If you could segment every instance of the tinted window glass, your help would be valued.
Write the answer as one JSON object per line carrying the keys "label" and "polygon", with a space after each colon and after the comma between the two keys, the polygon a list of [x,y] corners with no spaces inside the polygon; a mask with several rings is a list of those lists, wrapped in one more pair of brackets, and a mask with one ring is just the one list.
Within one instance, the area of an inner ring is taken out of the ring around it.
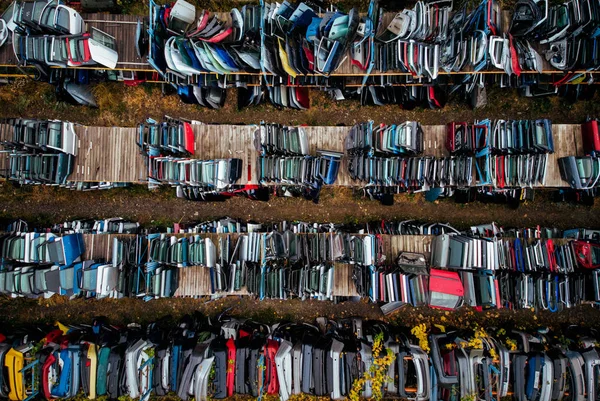
{"label": "tinted window glass", "polygon": [[45,57],[45,39],[43,38],[38,38],[37,40],[36,53],[36,60],[40,61],[44,61]]}
{"label": "tinted window glass", "polygon": [[70,40],[69,43],[69,49],[71,58],[75,61],[81,61],[81,56],[79,52],[79,40]]}
{"label": "tinted window glass", "polygon": [[54,16],[56,11],[56,7],[49,6],[43,16],[42,23],[43,24],[47,26],[53,26],[54,20]]}
{"label": "tinted window glass", "polygon": [[67,10],[63,8],[62,8],[58,10],[58,14],[56,20],[56,25],[57,25],[65,29],[65,30],[69,30],[70,27],[69,22],[69,15]]}
{"label": "tinted window glass", "polygon": [[35,22],[39,21],[43,9],[47,3],[44,1],[38,1],[36,2],[35,3],[33,13],[33,19]]}
{"label": "tinted window glass", "polygon": [[66,61],[68,57],[67,47],[66,42],[65,40],[57,40],[55,43],[55,49],[54,56],[55,60],[60,61]]}

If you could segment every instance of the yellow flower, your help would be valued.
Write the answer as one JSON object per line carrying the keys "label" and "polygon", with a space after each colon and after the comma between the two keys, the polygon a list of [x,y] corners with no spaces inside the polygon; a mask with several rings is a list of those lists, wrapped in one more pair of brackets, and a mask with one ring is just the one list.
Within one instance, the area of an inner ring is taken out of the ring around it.
{"label": "yellow flower", "polygon": [[372,393],[372,398],[378,401],[382,400],[383,396],[382,390],[384,385],[388,380],[387,371],[389,367],[395,360],[395,355],[391,349],[385,349],[385,355],[381,356],[383,349],[383,334],[380,334],[375,337],[372,347],[373,360],[371,365],[369,371],[364,372],[363,377],[358,378],[354,381],[348,397],[351,401],[359,401],[364,387],[367,381],[371,381]]}
{"label": "yellow flower", "polygon": [[510,339],[506,339],[506,344],[510,351],[515,351],[517,350],[517,346],[516,341],[513,340],[509,338]]}
{"label": "yellow flower", "polygon": [[424,323],[420,323],[422,324],[416,326],[411,329],[411,334],[413,334],[419,341],[419,345],[423,351],[427,353],[430,352],[429,341],[428,343],[427,327]]}
{"label": "yellow flower", "polygon": [[496,348],[492,348],[489,350],[490,356],[491,356],[493,360],[498,360],[498,358],[499,358],[497,353],[495,349]]}

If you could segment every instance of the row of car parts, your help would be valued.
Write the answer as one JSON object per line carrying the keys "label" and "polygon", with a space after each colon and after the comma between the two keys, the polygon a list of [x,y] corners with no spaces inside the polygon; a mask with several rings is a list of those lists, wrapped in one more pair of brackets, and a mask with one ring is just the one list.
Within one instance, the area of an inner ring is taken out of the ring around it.
{"label": "row of car parts", "polygon": [[[405,189],[422,190],[445,186],[470,187],[475,177],[475,185],[497,188],[544,186],[547,169],[548,154],[554,150],[550,120],[491,121],[483,120],[471,125],[464,123],[448,123],[447,128],[446,148],[456,156],[443,158],[427,157],[413,157],[423,152],[424,142],[421,126],[415,122],[389,126],[382,124],[374,128],[373,121],[355,125],[346,137],[345,148],[350,159],[348,170],[352,179],[365,182],[368,186],[381,187],[397,186]],[[414,156],[405,158],[388,157],[398,155]]]}
{"label": "row of car parts", "polygon": [[[350,318],[335,321],[319,316],[314,324],[281,322],[271,326],[260,322],[223,316],[211,319],[195,314],[175,323],[163,319],[142,327],[136,324],[121,327],[110,325],[102,319],[95,319],[92,324],[45,326],[3,334],[0,344],[0,361],[3,367],[1,395],[12,401],[25,401],[38,397],[49,400],[74,398],[82,392],[89,399],[107,396],[112,399],[124,396],[145,401],[152,397],[174,393],[182,400],[222,399],[236,395],[259,397],[274,395],[284,401],[297,394],[345,399],[374,363],[381,363],[381,355],[374,353],[377,346],[391,357],[390,363],[383,366],[385,379],[381,390],[384,396],[426,401],[431,399],[450,400],[457,394],[476,394],[480,400],[489,400],[513,394],[516,399],[554,401],[572,398],[580,401],[593,400],[598,374],[596,367],[600,362],[595,331],[570,328],[561,336],[569,339],[569,345],[557,342],[558,334],[547,330],[530,333],[496,328],[478,331],[434,331],[427,336],[430,349],[424,350],[409,328],[392,326],[382,322]],[[359,389],[360,395],[369,399],[373,394],[374,379],[367,378]]]}
{"label": "row of car parts", "polygon": [[554,153],[554,146],[551,121],[547,119],[531,120],[493,120],[485,119],[470,124],[466,122],[452,122],[447,124],[446,149],[453,154],[467,154],[476,155],[485,150],[494,154],[523,154]]}
{"label": "row of car parts", "polygon": [[23,183],[40,183],[52,185],[66,185],[68,177],[73,171],[75,155],[77,155],[78,139],[73,123],[54,120],[9,119],[4,122],[12,131],[12,137],[3,142],[2,146],[9,152],[9,170],[7,174],[8,178]]}
{"label": "row of car parts", "polygon": [[571,156],[559,158],[558,162],[561,178],[568,183],[572,189],[589,191],[598,187],[600,178],[600,144],[599,120],[591,119],[582,125],[581,131],[583,148],[585,156]]}
{"label": "row of car parts", "polygon": [[116,39],[92,26],[90,33],[85,32],[85,22],[79,13],[73,9],[56,1],[40,0],[27,2],[13,2],[3,14],[2,19],[8,36],[12,33],[12,44],[14,53],[20,65],[35,65],[45,76],[49,76],[49,68],[54,67],[62,68],[98,65],[111,69],[117,68],[118,54],[116,50]]}
{"label": "row of car parts", "polygon": [[462,234],[474,237],[497,238],[508,237],[527,239],[561,239],[600,240],[600,230],[581,228],[561,230],[555,227],[543,227],[505,228],[493,222],[473,226],[462,232],[447,223],[439,223],[423,222],[416,220],[394,221],[381,220],[362,224],[348,224],[316,223],[297,221],[290,222],[286,221],[265,223],[235,219],[228,217],[200,222],[174,223],[173,226],[145,228],[138,223],[118,217],[98,220],[75,220],[58,223],[48,227],[34,227],[22,220],[14,221],[4,228],[4,232],[20,232],[25,233],[30,231],[63,234],[79,233],[84,234],[148,234],[152,233],[179,234],[230,234],[256,232],[284,232],[289,231],[299,234],[336,232],[362,235],[366,234],[381,235],[425,235]]}
{"label": "row of car parts", "polygon": [[343,153],[326,150],[317,150],[317,156],[310,156],[307,132],[301,127],[291,127],[261,122],[254,134],[254,145],[261,155],[258,160],[259,172],[259,183],[264,184],[272,183],[283,185],[304,187],[318,192],[322,185],[333,185],[337,179]]}
{"label": "row of car parts", "polygon": [[[213,109],[222,107],[227,99],[228,88],[236,88],[238,110],[267,101],[279,108],[309,109],[310,105],[309,90],[314,89],[326,92],[336,101],[351,99],[359,101],[361,105],[384,105],[391,104],[400,105],[403,109],[412,110],[417,107],[441,109],[450,101],[465,103],[474,108],[483,107],[487,102],[487,94],[485,87],[515,88],[521,96],[534,97],[556,95],[566,98],[570,102],[593,99],[596,87],[589,84],[589,77],[583,73],[564,85],[554,84],[563,76],[547,75],[523,74],[519,77],[515,76],[488,74],[479,77],[476,86],[465,85],[461,76],[442,75],[433,82],[428,82],[422,78],[403,75],[370,76],[366,78],[364,87],[358,94],[356,89],[362,85],[359,77],[331,76],[300,76],[292,81],[273,76],[236,75],[215,77],[207,75],[184,79],[174,76],[178,88],[173,88],[173,94],[178,94],[183,102],[189,104],[196,104]],[[158,73],[152,78],[135,78],[142,74],[137,72],[134,77],[127,80],[126,85],[138,82],[159,80]]]}
{"label": "row of car parts", "polygon": [[[226,217],[220,219],[201,222],[175,223],[172,227],[144,228],[139,223],[119,218],[112,218],[97,220],[75,220],[55,224],[50,227],[36,227],[33,231],[61,234],[81,233],[86,234],[147,234],[151,233],[180,234],[228,234],[258,232],[284,232],[288,231],[299,234],[336,232],[362,235],[366,234],[381,235],[425,235],[462,234],[473,237],[496,238],[520,238],[526,241],[533,239],[572,239],[600,241],[600,230],[581,228],[561,230],[555,227],[540,227],[506,228],[499,226],[495,222],[473,226],[462,232],[447,223],[440,223],[422,222],[417,220],[391,221],[382,220],[363,224],[349,224],[315,223],[297,221],[291,222],[286,221],[263,224],[251,221],[247,222]],[[18,220],[6,226],[6,232],[27,232],[31,229],[26,221]]]}
{"label": "row of car parts", "polygon": [[[366,183],[371,195],[383,194],[391,188],[398,191],[442,188],[489,187],[491,192],[513,188],[529,188],[545,185],[549,156],[555,149],[550,120],[487,120],[473,123],[453,122],[447,125],[446,148],[454,155],[442,158],[420,156],[424,148],[423,128],[416,122],[376,126],[371,122],[358,124],[351,128],[345,140],[346,151],[349,157],[348,170],[352,179]],[[266,189],[257,185],[235,185],[243,170],[240,159],[197,160],[188,158],[195,153],[194,126],[201,123],[166,117],[162,123],[150,120],[138,126],[139,135],[138,144],[147,160],[150,186],[165,183],[177,186],[178,196],[199,200],[238,194],[261,200]],[[11,131],[1,145],[8,151],[9,165],[5,176],[22,184],[41,184],[58,185],[81,190],[111,187],[128,184],[102,183],[84,183],[69,181],[79,146],[79,139],[72,123],[54,120],[5,119],[5,129]],[[260,172],[259,182],[282,187],[285,193],[301,193],[316,200],[321,186],[335,183],[342,156],[341,152],[319,151],[317,157],[308,157],[309,141],[305,128],[261,123],[255,132],[254,145],[262,156],[257,160]],[[575,190],[595,189],[600,175],[600,164],[596,155],[600,142],[596,120],[582,125],[583,144],[587,155],[583,157],[565,157],[558,160],[562,178]]]}
{"label": "row of car parts", "polygon": [[[194,125],[202,124],[200,122],[179,120],[166,116],[161,123],[149,118],[145,123],[138,125],[138,145],[146,160],[148,171],[149,188],[153,188],[161,184],[175,185],[177,196],[191,200],[212,200],[226,193],[232,196],[237,192],[233,188],[242,176],[242,160],[237,158],[209,160],[203,160],[188,158],[195,153],[195,135],[193,129]],[[241,192],[250,192],[249,188],[243,187]]]}
{"label": "row of car parts", "polygon": [[368,297],[374,302],[407,304],[452,309],[465,305],[480,309],[497,308],[550,310],[554,312],[586,302],[596,303],[600,298],[600,248],[597,244],[582,240],[554,243],[552,239],[545,240],[525,241],[519,238],[495,240],[444,234],[433,239],[430,267],[426,257],[421,254],[402,252],[394,265],[355,266],[353,276],[358,294],[363,297]]}
{"label": "row of car parts", "polygon": [[202,265],[210,274],[211,294],[238,291],[245,286],[250,293],[263,298],[311,297],[330,300],[333,283],[333,261],[340,261],[375,264],[374,236],[363,238],[339,233],[299,234],[288,231],[284,233],[248,233],[233,237],[226,235],[218,239],[218,249],[211,238],[198,236],[180,237],[160,233],[112,239],[107,246],[112,262],[107,262],[81,259],[85,251],[84,241],[81,233],[58,236],[51,233],[10,233],[2,237],[3,268],[0,272],[0,291],[15,296],[48,297],[54,294],[102,298],[107,296],[114,297],[133,296],[148,299],[173,296],[177,288],[192,285],[197,278],[180,270]]}
{"label": "row of car parts", "polygon": [[183,158],[165,157],[149,157],[149,170],[148,177],[150,186],[163,184],[198,187],[207,192],[216,191],[224,191],[237,183],[241,176],[242,172],[242,160],[233,158],[229,159],[203,160]]}
{"label": "row of car parts", "polygon": [[336,181],[341,161],[342,154],[338,152],[326,151],[321,150],[317,152],[317,156],[314,157],[310,156],[261,156],[258,161],[259,167],[259,183],[268,183],[287,184],[293,186],[304,186],[319,189],[323,185],[333,185]]}
{"label": "row of car parts", "polygon": [[148,119],[145,123],[138,125],[138,145],[141,151],[150,156],[170,155],[173,156],[191,156],[195,150],[195,137],[192,126],[199,123],[197,121],[187,122],[165,117],[164,121],[158,122],[152,119]]}
{"label": "row of car parts", "polygon": [[7,119],[2,121],[4,128],[10,130],[10,135],[4,135],[5,140],[1,144],[8,155],[8,168],[4,173],[5,177],[23,184],[35,184],[58,185],[76,190],[106,189],[130,185],[126,183],[96,182],[75,182],[67,180],[73,171],[75,158],[78,152],[79,139],[75,131],[75,124],[70,122],[55,120],[16,119]]}
{"label": "row of car parts", "polygon": [[[193,6],[182,0],[172,5],[160,6],[150,2],[150,61],[162,73],[168,71],[187,76],[209,72],[220,74],[232,74],[238,72],[267,72],[273,75],[295,77],[312,73],[328,75],[336,70],[347,51],[352,65],[368,74],[375,70],[382,72],[397,71],[436,79],[439,71],[460,72],[468,65],[470,73],[493,67],[518,76],[523,71],[542,71],[542,57],[529,42],[536,40],[549,46],[548,61],[558,70],[571,70],[573,65],[558,61],[557,49],[562,43],[555,34],[547,37],[538,29],[535,35],[523,35],[523,5],[517,5],[509,33],[501,32],[501,11],[497,2],[485,0],[469,13],[464,9],[453,12],[451,2],[417,2],[413,9],[406,9],[396,15],[387,26],[381,24],[385,11],[374,2],[370,3],[368,13],[362,17],[353,9],[348,14],[338,10],[325,12],[321,18],[306,2],[297,5],[265,3],[262,7],[248,6],[231,11],[231,26],[203,9],[198,15]],[[599,21],[585,9],[591,6],[577,4],[570,30],[565,29],[562,34],[578,37],[579,46],[585,49],[594,41],[593,33]],[[548,30],[555,29],[549,19],[544,27]],[[546,8],[546,18],[549,6],[547,1],[541,1],[541,6]],[[587,62],[592,64],[596,60],[592,53]],[[592,38],[588,40],[582,38],[587,34]]]}
{"label": "row of car parts", "polygon": [[269,124],[262,122],[254,134],[254,139],[255,147],[260,151],[262,156],[274,155],[301,156],[309,155],[309,148],[308,137],[306,131],[303,127],[292,127],[275,124]]}
{"label": "row of car parts", "polygon": [[424,146],[423,130],[420,123],[412,121],[408,121],[397,125],[389,125],[381,124],[375,127],[372,120],[368,122],[361,124],[357,124],[352,127],[345,140],[345,146],[346,152],[350,155],[405,155],[410,156],[422,154]]}
{"label": "row of car parts", "polygon": [[[595,35],[598,24],[595,7],[591,2],[574,5],[571,1],[557,8],[546,1],[517,4],[509,33],[500,32],[500,9],[494,0],[485,0],[468,14],[465,9],[453,13],[451,2],[418,2],[413,8],[397,13],[387,26],[383,24],[384,10],[372,1],[367,15],[361,17],[354,9],[349,12],[327,11],[321,19],[306,2],[296,5],[267,3],[262,6],[248,6],[230,11],[232,25],[203,9],[199,14],[191,4],[181,0],[172,5],[159,6],[151,1],[148,34],[144,20],[138,22],[135,44],[138,57],[148,56],[149,63],[168,81],[172,82],[184,101],[212,108],[222,107],[225,100],[227,83],[198,79],[198,75],[210,73],[226,76],[238,73],[255,74],[255,79],[236,82],[245,88],[238,104],[244,106],[258,103],[265,97],[278,106],[302,109],[309,107],[308,94],[305,85],[314,85],[334,93],[336,98],[359,96],[363,102],[375,104],[393,103],[410,104],[415,99],[427,100],[432,108],[443,107],[445,97],[431,85],[423,93],[408,92],[396,97],[396,90],[369,78],[370,73],[393,71],[411,76],[421,84],[433,85],[441,71],[464,74],[463,81],[453,85],[451,92],[463,90],[471,94],[482,90],[487,79],[476,72],[490,69],[507,74],[500,86],[512,86],[511,77],[520,78],[521,71],[543,71],[542,54],[558,72],[576,69],[593,70],[599,65]],[[14,2],[3,15],[0,24],[0,40],[6,40],[14,30],[13,47],[19,61],[38,67],[49,80],[50,66],[74,68],[97,64],[113,70],[119,61],[114,38],[92,26],[90,33],[83,33],[84,24],[80,15],[68,7],[51,1],[38,0],[30,2]],[[305,74],[321,74],[325,77],[334,72],[346,57],[362,72],[353,88],[343,95],[337,85],[326,80],[308,81]],[[553,84],[577,83],[587,78],[579,74],[568,74],[547,84],[534,77],[516,84],[528,93],[541,92],[536,86],[549,88],[546,93],[557,93]],[[288,82],[270,80],[270,74],[277,78],[287,77]],[[542,51],[534,41],[539,41]]]}
{"label": "row of car parts", "polygon": [[[422,84],[436,82],[440,72],[464,74],[463,82],[453,86],[471,93],[476,86],[483,89],[485,77],[477,72],[485,70],[499,71],[518,78],[523,71],[544,72],[543,56],[557,71],[569,71],[575,68],[593,69],[599,64],[594,35],[599,21],[590,2],[574,5],[570,2],[558,7],[550,6],[548,1],[518,3],[508,32],[501,32],[501,10],[494,0],[485,0],[469,13],[464,9],[454,12],[452,2],[417,2],[414,8],[397,13],[387,26],[383,22],[385,11],[373,0],[366,15],[361,16],[353,9],[347,13],[337,10],[327,11],[319,16],[308,3],[291,4],[287,2],[280,4],[266,3],[261,6],[248,6],[231,11],[231,25],[205,10],[198,13],[192,5],[181,0],[172,5],[160,6],[151,1],[149,23],[149,63],[176,87],[187,87],[194,76],[205,73],[224,75],[242,72],[261,76],[244,95],[246,106],[260,101],[265,91],[273,103],[285,107],[304,108],[308,105],[294,92],[307,83],[304,78],[311,74],[327,76],[337,70],[346,56],[361,73],[362,81],[353,92],[366,97],[363,104],[405,103],[403,97],[390,100],[385,85],[374,83],[369,77],[370,73],[395,71],[401,74],[410,74]],[[444,102],[432,85],[426,92],[431,107],[443,107]],[[274,85],[268,80],[270,75],[289,78],[288,86]],[[342,92],[325,82],[319,85],[344,99]],[[559,84],[574,82],[581,77],[568,74],[560,79]],[[520,86],[528,88],[538,83],[523,81]],[[184,90],[187,94],[196,88],[190,87]],[[531,12],[545,8],[545,13]]]}
{"label": "row of car parts", "polygon": [[[509,153],[513,149],[533,149],[539,153],[546,144],[546,153],[553,150],[551,126],[548,120],[539,120],[532,124],[528,121],[500,122],[493,123],[489,120],[483,120],[472,128],[466,124],[456,123],[448,124],[448,143],[457,143],[467,136],[471,136],[479,143],[477,157],[438,159],[434,158],[386,159],[371,157],[375,154],[417,154],[423,151],[423,130],[417,122],[408,122],[395,126],[380,125],[374,129],[372,121],[354,126],[346,139],[346,151],[353,156],[349,165],[351,177],[374,185],[387,186],[397,185],[413,189],[426,189],[437,186],[470,186],[473,178],[473,159],[475,163],[477,185],[492,185],[498,188],[543,185],[545,180],[547,153],[528,155],[524,154],[490,156],[490,145],[495,153],[503,145]],[[333,152],[326,152],[316,159],[305,157],[308,153],[308,139],[304,129],[262,123],[255,133],[255,145],[263,156],[258,161],[260,168],[259,181],[293,185],[321,186],[313,184],[316,178],[327,184],[333,183],[338,170],[340,154]],[[155,125],[140,125],[140,145],[148,152],[160,153],[156,146],[149,148],[149,141],[173,142],[159,147],[161,151],[168,154],[191,153],[192,131],[188,122],[163,125],[162,135]],[[167,181],[172,183],[187,181],[177,177],[184,177],[181,168],[169,168],[173,177]],[[151,177],[156,177],[158,168],[152,167]],[[193,161],[179,160],[181,167]],[[297,155],[294,157],[282,157],[278,155]],[[473,133],[463,136],[462,131]],[[162,163],[160,158],[151,162]]]}
{"label": "row of car parts", "polygon": [[[290,230],[285,232],[250,232],[234,236],[222,235],[217,239],[196,235],[185,237],[157,233],[113,238],[107,245],[112,262],[80,260],[85,251],[82,234],[25,233],[11,232],[1,237],[3,269],[0,273],[1,291],[16,296],[50,296],[54,294],[89,297],[115,297],[132,296],[147,299],[173,296],[178,288],[184,288],[185,296],[200,296],[196,283],[209,271],[210,293],[223,295],[242,290],[259,297],[285,299],[291,297],[333,299],[334,262],[349,263],[355,266],[353,275],[358,293],[375,301],[394,302],[417,299],[437,307],[429,276],[433,276],[422,255],[401,254],[400,258],[409,260],[397,267],[386,265],[381,234],[355,235],[330,230],[319,233],[298,233]],[[494,226],[473,228],[471,236],[459,234],[448,225],[438,225],[433,232],[447,232],[433,239],[431,264],[437,272],[440,267],[459,271],[470,294],[470,306],[491,307],[532,307],[553,304],[552,308],[572,307],[584,300],[600,301],[600,247],[586,238],[594,239],[597,233],[577,230],[563,234],[579,240],[498,238]],[[442,271],[447,283],[453,280],[460,292],[453,294],[453,305],[460,306],[465,296],[458,272]],[[484,232],[494,238],[473,237]],[[489,302],[475,303],[484,298]],[[417,283],[409,286],[407,280]]]}

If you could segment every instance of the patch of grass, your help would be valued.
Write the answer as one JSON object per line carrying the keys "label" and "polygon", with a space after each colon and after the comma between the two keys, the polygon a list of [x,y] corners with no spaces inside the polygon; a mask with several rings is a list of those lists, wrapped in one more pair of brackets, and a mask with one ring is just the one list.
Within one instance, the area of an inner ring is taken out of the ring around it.
{"label": "patch of grass", "polygon": [[31,102],[31,98],[27,95],[23,94],[18,96],[15,102],[15,107],[18,113],[20,114],[24,114],[28,109]]}
{"label": "patch of grass", "polygon": [[47,90],[43,91],[42,96],[41,96],[44,103],[48,105],[50,107],[54,107],[57,102],[56,95],[54,91],[50,88],[47,88]]}
{"label": "patch of grass", "polygon": [[144,83],[139,86],[145,91],[146,94],[150,96],[154,94],[154,91],[155,85],[146,83]]}
{"label": "patch of grass", "polygon": [[133,197],[142,196],[146,196],[150,193],[147,186],[143,185],[136,185],[138,184],[123,188],[121,190],[128,195]]}
{"label": "patch of grass", "polygon": [[50,227],[57,222],[54,214],[40,213],[34,215],[27,218],[27,221],[31,227]]}
{"label": "patch of grass", "polygon": [[552,103],[549,97],[542,97],[540,98],[536,98],[534,101],[534,107],[537,112],[542,113],[548,113],[551,109],[552,111]]}
{"label": "patch of grass", "polygon": [[102,110],[106,110],[117,111],[126,108],[126,105],[122,103],[121,91],[114,87],[118,84],[108,82],[104,82],[93,86],[92,91],[99,109]]}
{"label": "patch of grass", "polygon": [[153,220],[146,226],[159,229],[161,231],[166,231],[167,228],[172,227],[173,227],[174,221],[174,220],[166,218],[158,218]]}
{"label": "patch of grass", "polygon": [[277,316],[277,312],[271,307],[261,308],[252,312],[251,317],[252,320],[268,324],[273,324],[282,320]]}
{"label": "patch of grass", "polygon": [[343,223],[346,225],[357,225],[359,222],[358,218],[356,216],[352,215],[345,215]]}

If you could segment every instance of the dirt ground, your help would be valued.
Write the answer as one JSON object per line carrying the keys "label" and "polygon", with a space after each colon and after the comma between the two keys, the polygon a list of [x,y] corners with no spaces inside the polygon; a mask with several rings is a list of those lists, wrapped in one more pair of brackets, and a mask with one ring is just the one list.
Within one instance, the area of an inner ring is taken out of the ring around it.
{"label": "dirt ground", "polygon": [[555,123],[581,123],[588,117],[600,117],[600,93],[591,100],[572,103],[561,97],[526,98],[519,96],[516,91],[509,89],[490,88],[488,94],[488,106],[473,111],[460,100],[451,100],[444,109],[436,110],[425,109],[403,110],[399,105],[377,106],[362,106],[356,100],[334,101],[325,93],[315,90],[310,91],[311,108],[307,110],[278,109],[268,103],[238,110],[235,89],[230,90],[225,107],[218,110],[211,110],[195,105],[183,104],[177,95],[163,95],[159,85],[149,84],[131,88],[119,83],[106,83],[95,85],[94,91],[99,108],[94,109],[57,102],[52,85],[32,81],[21,80],[0,89],[0,118],[16,117],[61,119],[88,125],[111,126],[135,126],[149,117],[159,120],[165,115],[197,120],[207,123],[224,124],[256,124],[263,120],[270,122],[292,125],[306,124],[316,126],[323,125],[353,125],[358,122],[372,120],[378,123],[397,123],[409,120],[418,121],[425,125],[444,124],[451,121],[472,121],[485,118],[508,119],[528,119],[549,118]]}
{"label": "dirt ground", "polygon": [[139,222],[146,226],[168,227],[177,222],[185,223],[199,222],[226,216],[246,221],[271,222],[288,221],[327,222],[351,224],[382,221],[380,220],[400,221],[412,219],[427,222],[447,222],[460,229],[465,229],[471,225],[495,222],[504,227],[554,227],[563,229],[570,228],[600,228],[600,207],[597,203],[592,207],[563,203],[555,203],[550,198],[550,192],[537,191],[535,200],[523,204],[516,210],[511,210],[507,205],[476,202],[468,204],[458,204],[451,200],[440,200],[433,203],[426,201],[421,194],[409,195],[404,194],[396,195],[394,206],[383,206],[378,202],[354,194],[350,189],[328,188],[323,190],[319,204],[299,198],[272,197],[268,202],[252,201],[238,196],[223,202],[193,202],[175,198],[173,189],[168,187],[152,193],[142,186],[104,191],[77,192],[58,188],[36,186],[19,188],[10,183],[2,183],[0,187],[0,223],[6,224],[18,218],[24,219],[33,225],[46,227],[58,222],[90,218],[121,217]]}
{"label": "dirt ground", "polygon": [[5,331],[15,327],[39,324],[52,324],[57,321],[66,324],[90,323],[94,317],[105,316],[112,324],[121,325],[133,322],[145,324],[168,316],[175,322],[185,315],[197,312],[212,317],[224,312],[231,316],[251,319],[271,324],[278,322],[313,322],[316,317],[325,316],[333,320],[356,316],[371,320],[382,320],[398,326],[411,327],[423,323],[430,327],[435,324],[441,324],[449,328],[508,327],[523,330],[534,330],[540,327],[547,327],[558,332],[572,324],[582,327],[596,327],[600,314],[600,310],[586,305],[556,313],[545,311],[524,310],[514,311],[503,309],[478,312],[471,308],[464,307],[454,312],[407,306],[385,317],[377,306],[366,301],[333,303],[313,300],[302,301],[297,299],[287,300],[265,300],[261,301],[248,297],[229,297],[212,300],[208,298],[198,299],[161,299],[145,302],[137,299],[69,300],[65,297],[54,296],[50,299],[11,299],[0,296],[0,307],[3,312],[0,316],[0,325]]}

